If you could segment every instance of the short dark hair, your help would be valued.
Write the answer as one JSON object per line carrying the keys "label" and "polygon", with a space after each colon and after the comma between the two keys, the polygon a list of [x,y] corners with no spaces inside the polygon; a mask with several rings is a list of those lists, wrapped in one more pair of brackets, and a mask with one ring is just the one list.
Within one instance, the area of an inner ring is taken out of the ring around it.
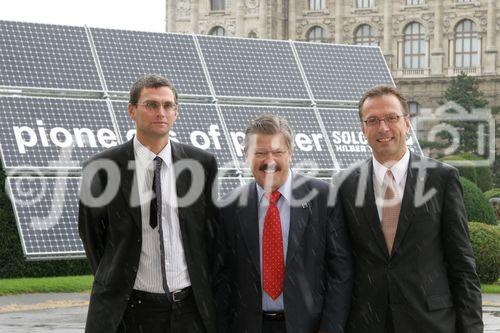
{"label": "short dark hair", "polygon": [[141,93],[144,88],[154,88],[167,87],[171,89],[174,96],[174,100],[175,104],[178,104],[178,95],[176,90],[170,80],[163,76],[155,74],[147,74],[140,77],[134,81],[130,89],[129,103],[133,105],[137,104]]}
{"label": "short dark hair", "polygon": [[358,105],[359,117],[362,121],[362,108],[364,103],[368,98],[387,95],[393,95],[399,100],[401,105],[403,109],[403,115],[406,116],[409,114],[409,107],[407,101],[401,93],[395,88],[391,86],[385,85],[378,85],[366,91],[361,98]]}
{"label": "short dark hair", "polygon": [[257,117],[250,122],[247,127],[245,133],[245,151],[248,147],[250,142],[250,136],[253,134],[267,134],[272,135],[281,133],[284,137],[289,151],[293,153],[293,148],[294,138],[293,131],[290,126],[288,122],[285,118],[276,115],[270,114],[264,114]]}

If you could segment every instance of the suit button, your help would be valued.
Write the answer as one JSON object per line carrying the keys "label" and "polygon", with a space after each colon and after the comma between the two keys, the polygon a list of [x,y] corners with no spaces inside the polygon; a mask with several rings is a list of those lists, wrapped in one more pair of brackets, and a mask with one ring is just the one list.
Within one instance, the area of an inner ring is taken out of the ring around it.
{"label": "suit button", "polygon": [[129,301],[130,300],[130,296],[128,295],[126,295],[125,298],[126,301]]}
{"label": "suit button", "polygon": [[138,269],[135,265],[133,268],[134,273],[135,272],[139,271],[138,270]]}
{"label": "suit button", "polygon": [[387,267],[389,268],[387,269],[392,269],[392,264],[390,263],[388,263]]}
{"label": "suit button", "polygon": [[141,239],[140,238],[136,240],[138,241],[136,242],[141,243]]}

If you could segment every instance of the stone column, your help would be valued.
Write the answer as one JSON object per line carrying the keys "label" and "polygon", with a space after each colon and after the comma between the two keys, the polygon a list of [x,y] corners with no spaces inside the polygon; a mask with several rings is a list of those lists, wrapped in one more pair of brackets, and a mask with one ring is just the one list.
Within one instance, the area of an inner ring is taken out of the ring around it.
{"label": "stone column", "polygon": [[166,11],[167,21],[166,28],[167,32],[175,32],[176,22],[176,9],[177,11],[176,4],[176,0],[167,0],[166,3]]}
{"label": "stone column", "polygon": [[496,0],[488,0],[487,21],[487,28],[486,45],[484,61],[484,74],[490,74],[494,75],[496,70],[496,64],[497,50],[495,45],[496,29],[496,17],[497,9]]}
{"label": "stone column", "polygon": [[288,13],[288,39],[295,40],[297,39],[296,32],[296,1],[294,0],[289,0]]}
{"label": "stone column", "polygon": [[268,5],[268,1],[266,0],[260,0],[259,15],[260,24],[259,25],[259,38],[268,38],[267,27],[267,21],[268,11],[267,9]]}
{"label": "stone column", "polygon": [[434,31],[433,46],[430,53],[431,59],[430,69],[431,75],[442,75],[443,73],[444,60],[443,39],[443,6],[442,1],[436,1],[435,8],[435,18]]}
{"label": "stone column", "polygon": [[344,1],[340,1],[339,0],[335,1],[335,43],[339,44],[343,43],[343,23]]}
{"label": "stone column", "polygon": [[245,0],[233,0],[237,3],[235,3],[236,17],[236,28],[235,35],[239,37],[246,37],[245,30],[244,14],[245,6]]}
{"label": "stone column", "polygon": [[190,21],[191,19],[191,33],[198,34],[199,32],[199,1],[197,0],[191,0],[190,4],[191,14]]}
{"label": "stone column", "polygon": [[387,63],[390,70],[393,66],[392,63],[393,58],[392,49],[392,42],[393,38],[392,33],[392,11],[393,7],[392,0],[385,0],[384,5],[384,20],[383,43],[382,50]]}

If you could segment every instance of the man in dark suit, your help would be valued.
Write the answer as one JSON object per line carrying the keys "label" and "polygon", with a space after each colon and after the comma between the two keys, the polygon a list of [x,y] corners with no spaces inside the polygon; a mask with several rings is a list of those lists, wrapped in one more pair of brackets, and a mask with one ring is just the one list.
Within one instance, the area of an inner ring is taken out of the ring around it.
{"label": "man in dark suit", "polygon": [[325,182],[294,173],[290,169],[293,147],[293,134],[286,120],[272,115],[263,115],[251,122],[246,131],[245,154],[255,180],[236,190],[222,201],[217,228],[217,255],[219,266],[215,284],[219,331],[238,332],[303,332],[343,332],[350,306],[352,269],[350,246],[341,209],[329,202],[331,186]]}
{"label": "man in dark suit", "polygon": [[105,151],[93,157],[85,164],[82,177],[79,216],[79,230],[86,254],[95,277],[90,299],[86,328],[88,333],[133,332],[153,333],[160,332],[215,332],[215,309],[212,298],[211,275],[213,240],[213,222],[216,211],[212,201],[211,192],[217,170],[216,161],[212,155],[199,149],[169,140],[169,132],[178,115],[178,100],[176,90],[166,78],[156,75],[147,75],[138,79],[131,87],[128,113],[136,124],[136,134],[133,140]]}
{"label": "man in dark suit", "polygon": [[407,103],[398,91],[388,86],[378,86],[366,92],[359,103],[359,114],[363,131],[373,152],[373,157],[343,173],[339,193],[352,242],[355,262],[355,275],[352,306],[347,327],[348,332],[385,333],[389,332],[422,333],[482,332],[480,284],[475,269],[475,262],[469,238],[467,221],[459,175],[455,168],[425,157],[410,153],[406,145],[406,136],[410,128]]}

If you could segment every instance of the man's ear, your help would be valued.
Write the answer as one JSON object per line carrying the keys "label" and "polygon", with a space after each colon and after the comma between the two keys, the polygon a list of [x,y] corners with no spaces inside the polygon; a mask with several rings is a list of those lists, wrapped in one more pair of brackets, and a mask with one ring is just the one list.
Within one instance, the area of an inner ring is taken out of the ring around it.
{"label": "man's ear", "polygon": [[135,121],[135,118],[136,106],[130,103],[128,105],[128,111],[129,117]]}

